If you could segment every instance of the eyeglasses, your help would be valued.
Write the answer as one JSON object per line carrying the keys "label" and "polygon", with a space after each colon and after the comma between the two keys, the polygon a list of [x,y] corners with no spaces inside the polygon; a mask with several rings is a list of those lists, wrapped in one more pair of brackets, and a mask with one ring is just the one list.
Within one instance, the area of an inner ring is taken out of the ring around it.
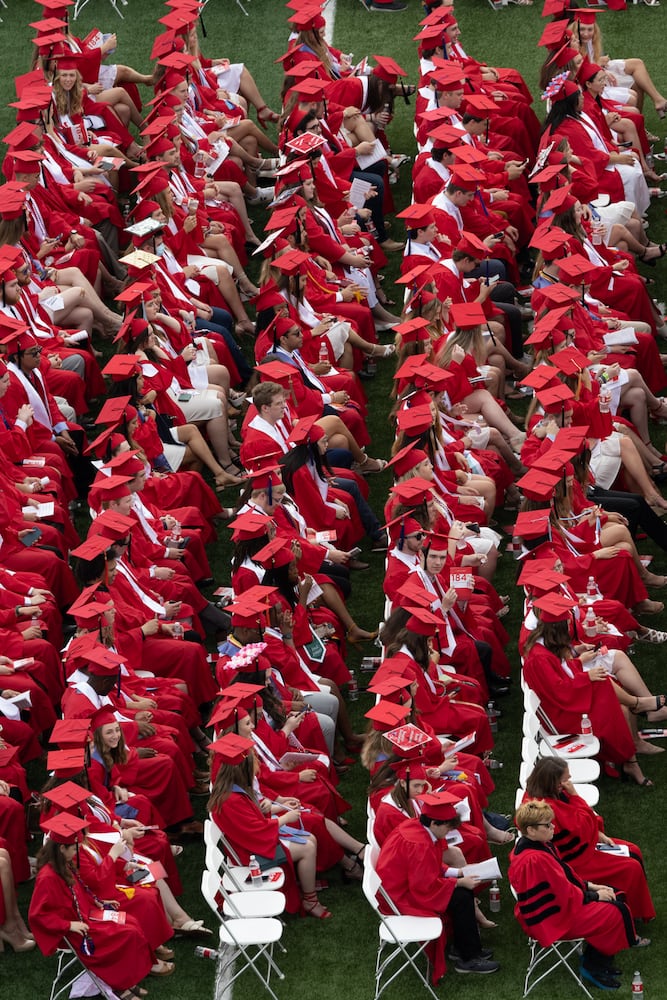
{"label": "eyeglasses", "polygon": [[538,828],[542,827],[547,828],[552,828],[554,825],[553,821],[551,821],[547,823],[541,823],[533,824],[534,826]]}
{"label": "eyeglasses", "polygon": [[42,352],[42,347],[38,347],[25,352],[24,352],[27,356],[34,357],[39,357]]}
{"label": "eyeglasses", "polygon": [[419,532],[405,536],[408,538],[412,538],[418,541],[419,541],[423,540],[426,536],[427,535],[423,532]]}

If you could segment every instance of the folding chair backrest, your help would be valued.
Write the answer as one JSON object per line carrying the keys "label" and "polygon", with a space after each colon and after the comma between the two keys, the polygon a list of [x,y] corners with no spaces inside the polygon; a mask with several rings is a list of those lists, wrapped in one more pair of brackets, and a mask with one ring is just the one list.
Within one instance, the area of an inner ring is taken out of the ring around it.
{"label": "folding chair backrest", "polygon": [[218,847],[209,843],[206,844],[205,857],[205,865],[208,870],[217,874],[223,864],[224,860],[222,853]]}
{"label": "folding chair backrest", "polygon": [[222,921],[222,914],[216,897],[221,889],[221,881],[219,875],[205,868],[202,872],[201,885],[201,891],[204,898],[210,908],[217,917]]}
{"label": "folding chair backrest", "polygon": [[242,864],[238,855],[234,850],[225,835],[223,831],[219,831],[219,841],[220,847],[223,853],[227,858],[230,864],[240,867]]}
{"label": "folding chair backrest", "polygon": [[209,845],[217,847],[219,843],[221,835],[221,832],[218,826],[210,818],[204,819],[204,841],[205,845]]}

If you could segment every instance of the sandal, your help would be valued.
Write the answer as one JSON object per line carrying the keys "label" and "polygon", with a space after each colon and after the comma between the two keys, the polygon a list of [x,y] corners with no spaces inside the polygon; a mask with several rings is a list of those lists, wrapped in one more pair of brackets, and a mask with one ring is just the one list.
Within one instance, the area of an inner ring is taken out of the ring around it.
{"label": "sandal", "polygon": [[267,132],[269,122],[275,123],[279,121],[279,115],[265,104],[256,109],[258,124]]}
{"label": "sandal", "polygon": [[388,464],[386,460],[372,458],[365,454],[362,462],[354,463],[353,470],[364,475],[384,472]]}
{"label": "sandal", "polygon": [[647,947],[651,945],[651,939],[644,937],[637,937],[635,941],[632,946],[632,947],[636,948],[640,948]]}
{"label": "sandal", "polygon": [[174,973],[175,969],[175,964],[172,962],[167,962],[159,960],[149,971],[149,975],[159,977],[168,976]]}
{"label": "sandal", "polygon": [[637,641],[641,642],[645,642],[653,644],[661,644],[667,642],[667,632],[666,632],[651,628],[645,628],[644,632],[637,635]]}
{"label": "sandal", "polygon": [[173,925],[175,936],[190,936],[194,937],[203,936],[212,936],[212,931],[204,926],[203,920],[195,920],[189,918],[180,926]]}
{"label": "sandal", "polygon": [[372,346],[370,351],[364,351],[365,356],[370,357],[388,358],[395,354],[396,350],[395,346],[392,344],[383,345],[377,344]]}
{"label": "sandal", "polygon": [[[654,783],[648,778],[643,775],[636,756],[623,763],[621,774],[622,780],[628,780],[632,777],[637,785],[648,788],[654,787]],[[637,776],[641,774],[641,779]]]}
{"label": "sandal", "polygon": [[311,916],[317,919],[327,919],[332,917],[332,913],[320,903],[316,892],[311,892],[307,893],[303,893],[301,907],[301,913],[305,916]]}

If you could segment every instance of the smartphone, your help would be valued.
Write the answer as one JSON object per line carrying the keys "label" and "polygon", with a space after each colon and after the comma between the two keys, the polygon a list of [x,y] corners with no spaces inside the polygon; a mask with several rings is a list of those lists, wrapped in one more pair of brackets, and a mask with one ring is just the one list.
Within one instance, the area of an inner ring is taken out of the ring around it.
{"label": "smartphone", "polygon": [[36,527],[30,530],[27,534],[23,536],[19,539],[22,544],[27,547],[33,546],[42,536],[42,532],[40,528]]}
{"label": "smartphone", "polygon": [[126,879],[128,884],[132,885],[140,882],[150,875],[150,872],[146,869],[140,868],[126,875]]}
{"label": "smartphone", "polygon": [[503,239],[505,235],[503,231],[498,232],[493,234],[493,238],[498,240]]}

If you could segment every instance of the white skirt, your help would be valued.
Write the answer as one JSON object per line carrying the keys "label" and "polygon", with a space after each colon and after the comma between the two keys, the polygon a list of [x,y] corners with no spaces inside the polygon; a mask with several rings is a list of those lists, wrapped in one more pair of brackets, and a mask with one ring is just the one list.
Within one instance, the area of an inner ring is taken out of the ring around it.
{"label": "white skirt", "polygon": [[621,452],[620,435],[615,431],[602,441],[598,440],[591,453],[590,466],[595,478],[596,485],[603,489],[610,489],[616,478],[621,468]]}

